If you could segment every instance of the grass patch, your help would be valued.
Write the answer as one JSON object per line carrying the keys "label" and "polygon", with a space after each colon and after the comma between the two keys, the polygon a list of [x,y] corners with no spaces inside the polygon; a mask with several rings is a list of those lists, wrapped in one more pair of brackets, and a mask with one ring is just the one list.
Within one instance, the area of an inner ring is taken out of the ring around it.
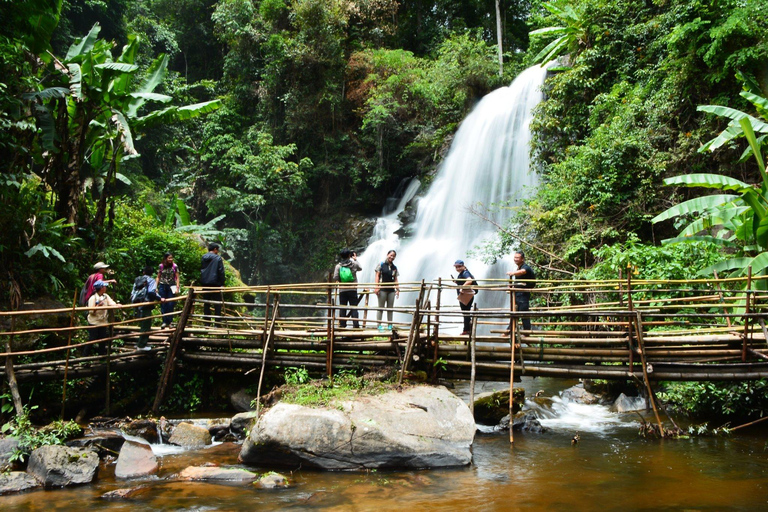
{"label": "grass patch", "polygon": [[352,372],[342,371],[331,379],[305,380],[301,378],[297,379],[295,373],[302,375],[302,369],[289,369],[286,373],[286,384],[282,389],[282,401],[308,407],[319,407],[338,406],[343,401],[363,396],[370,396],[382,394],[396,388],[396,373],[392,371],[384,373],[366,374],[359,376]]}

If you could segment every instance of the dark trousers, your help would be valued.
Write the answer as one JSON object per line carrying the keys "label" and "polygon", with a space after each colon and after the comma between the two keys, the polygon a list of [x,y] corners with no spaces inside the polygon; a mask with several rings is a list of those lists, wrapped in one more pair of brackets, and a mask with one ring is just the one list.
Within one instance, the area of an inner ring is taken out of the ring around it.
{"label": "dark trousers", "polygon": [[[525,294],[520,292],[515,292],[515,300],[516,310],[521,312],[524,311],[529,311],[529,294]],[[531,322],[530,318],[523,318],[522,320],[523,330],[531,330]]]}
{"label": "dark trousers", "polygon": [[[170,325],[173,320],[173,315],[169,314],[174,311],[175,306],[175,302],[162,302],[161,305],[161,312],[164,316],[163,317],[163,323]],[[157,288],[157,293],[159,297],[167,299],[175,297],[171,289],[171,285],[159,284]]]}
{"label": "dark trousers", "polygon": [[[203,308],[203,313],[207,321],[211,321],[210,315],[212,307],[216,317],[220,317],[222,312],[222,303],[220,302],[212,305],[206,302]],[[215,293],[208,293],[204,296],[206,301],[223,301],[223,295],[220,291]],[[221,323],[221,320],[218,318],[214,318],[214,325],[218,327]]]}
{"label": "dark trousers", "polygon": [[[104,339],[109,337],[109,326],[100,326],[98,327],[92,327],[88,330],[89,336],[89,341],[94,341]],[[98,354],[106,352],[104,348],[103,344],[95,344],[82,347],[81,352],[82,356],[87,357],[91,355],[94,352]]]}
{"label": "dark trousers", "polygon": [[[358,302],[358,295],[356,290],[347,290],[339,292],[339,304],[342,306],[357,306]],[[340,325],[343,329],[347,324],[345,318],[349,317],[353,319],[353,324],[354,328],[359,328],[358,315],[357,309],[349,308],[351,309],[340,309]]]}
{"label": "dark trousers", "polygon": [[146,318],[152,315],[152,307],[138,307],[136,313],[136,318],[140,318],[142,319],[139,323],[140,331],[141,333],[138,340],[137,347],[140,348],[147,346],[149,337],[149,333],[151,330],[152,318]]}
{"label": "dark trousers", "polygon": [[[469,333],[471,332],[472,326],[472,320],[471,315],[464,313],[464,326],[463,331]],[[471,311],[474,301],[474,296],[469,302],[469,303],[465,305],[461,302],[459,302],[460,308],[463,311]]]}

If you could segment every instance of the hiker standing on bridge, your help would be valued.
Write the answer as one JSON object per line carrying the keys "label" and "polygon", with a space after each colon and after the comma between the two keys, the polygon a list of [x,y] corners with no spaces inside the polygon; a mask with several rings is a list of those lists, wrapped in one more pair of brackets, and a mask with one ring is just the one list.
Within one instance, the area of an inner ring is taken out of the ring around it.
{"label": "hiker standing on bridge", "polygon": [[[94,292],[89,298],[87,305],[90,310],[87,319],[90,326],[89,331],[89,341],[101,340],[109,337],[109,321],[108,310],[102,308],[118,305],[106,292],[108,284],[103,281],[99,280],[93,284]],[[88,357],[93,349],[94,345],[86,345],[82,350],[82,355]],[[103,350],[97,350],[99,353]]]}
{"label": "hiker standing on bridge", "polygon": [[114,279],[106,279],[107,275],[113,272],[109,267],[109,265],[103,262],[97,262],[93,267],[93,272],[87,279],[81,291],[79,298],[79,302],[81,306],[87,305],[89,298],[94,294],[94,285],[97,281],[101,281],[106,284],[115,284],[118,282]]}
{"label": "hiker standing on bridge", "polygon": [[474,300],[477,290],[473,290],[471,286],[477,286],[477,282],[474,279],[474,277],[465,265],[463,260],[455,260],[454,267],[459,274],[454,280],[455,284],[460,288],[456,289],[461,311],[465,311],[464,316],[464,327],[461,335],[469,335],[472,327],[472,320],[471,315],[467,312],[471,311]]}
{"label": "hiker standing on bridge", "polygon": [[[150,266],[145,266],[141,275],[135,279],[131,295],[131,303],[135,304],[151,302],[164,301],[157,294],[157,285],[155,280],[152,276],[154,269]],[[152,319],[148,318],[152,315],[154,304],[150,304],[136,308],[136,317],[140,319],[139,324],[141,334],[140,334],[137,345],[137,350],[151,350],[148,345],[149,333],[151,331]]]}
{"label": "hiker standing on bridge", "polygon": [[384,328],[381,322],[383,315],[383,307],[387,308],[388,329],[392,330],[394,300],[399,297],[398,269],[393,263],[397,255],[395,250],[391,250],[387,253],[385,261],[381,262],[375,270],[375,285],[374,293],[377,297],[378,301],[378,308],[377,315],[378,328],[381,332]]}
{"label": "hiker standing on bridge", "polygon": [[349,305],[350,309],[340,309],[340,327],[345,328],[347,324],[346,317],[352,317],[354,328],[359,328],[357,305],[359,301],[357,290],[357,272],[363,270],[358,262],[356,254],[345,248],[340,253],[340,262],[335,266],[333,277],[333,281],[343,284],[339,289],[339,305]]}
{"label": "hiker standing on bridge", "polygon": [[[220,288],[224,286],[225,282],[225,274],[223,260],[219,254],[220,248],[219,244],[212,243],[208,245],[208,253],[202,256],[201,263],[201,284],[205,287],[215,287]],[[203,311],[206,321],[211,322],[210,314],[211,306],[209,302],[211,298],[217,302],[213,305],[215,316],[214,325],[218,327],[221,322],[220,318],[222,311],[223,294],[221,290],[213,294],[210,293],[205,296],[206,300]]]}
{"label": "hiker standing on bridge", "polygon": [[[507,272],[507,275],[513,277],[513,282],[512,287],[514,288],[516,311],[529,311],[530,292],[529,290],[535,287],[535,274],[531,267],[525,263],[525,254],[521,251],[516,251],[513,256],[513,260],[518,270]],[[531,330],[531,325],[530,318],[522,318],[523,330]],[[517,278],[526,282],[516,282]]]}
{"label": "hiker standing on bridge", "polygon": [[158,269],[157,283],[158,285],[158,295],[163,299],[167,299],[161,303],[161,312],[164,316],[161,326],[163,330],[171,325],[173,317],[172,313],[175,307],[175,303],[166,300],[172,298],[179,293],[179,268],[174,262],[174,258],[171,252],[166,252]]}

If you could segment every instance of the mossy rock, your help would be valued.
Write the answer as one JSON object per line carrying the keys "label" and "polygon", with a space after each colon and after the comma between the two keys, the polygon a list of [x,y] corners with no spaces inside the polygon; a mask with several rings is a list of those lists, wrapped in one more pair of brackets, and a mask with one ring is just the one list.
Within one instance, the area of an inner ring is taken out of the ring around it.
{"label": "mossy rock", "polygon": [[[496,391],[498,392],[480,394],[475,400],[474,405],[474,418],[477,423],[485,425],[497,425],[503,417],[509,415],[509,390]],[[514,388],[513,393],[513,415],[521,410],[525,399],[525,392],[523,388]]]}

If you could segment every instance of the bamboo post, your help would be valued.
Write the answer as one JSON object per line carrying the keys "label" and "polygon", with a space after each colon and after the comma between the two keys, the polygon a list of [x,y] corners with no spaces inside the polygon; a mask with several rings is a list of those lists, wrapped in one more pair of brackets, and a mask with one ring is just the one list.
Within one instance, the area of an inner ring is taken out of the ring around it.
{"label": "bamboo post", "polygon": [[364,289],[363,292],[365,297],[364,302],[364,306],[362,324],[362,328],[365,329],[367,324],[367,318],[369,303],[370,294],[368,289]]}
{"label": "bamboo post", "polygon": [[742,362],[746,362],[748,340],[750,333],[749,325],[750,321],[749,313],[750,315],[751,298],[752,276],[752,268],[751,264],[748,268],[746,287],[745,309],[744,324],[744,331],[742,349],[741,358]]}
{"label": "bamboo post", "polygon": [[401,385],[403,380],[404,375],[407,370],[410,360],[416,336],[418,333],[418,326],[420,322],[420,312],[422,299],[424,292],[424,280],[422,280],[421,285],[420,292],[415,304],[415,309],[410,328],[402,369],[398,381],[398,385]]}
{"label": "bamboo post", "polygon": [[278,316],[279,302],[280,297],[277,293],[274,300],[273,312],[271,321],[269,325],[263,349],[260,374],[257,388],[256,409],[256,418],[259,419],[261,390],[265,371],[267,355],[269,347],[269,343],[274,334],[275,324]]}
{"label": "bamboo post", "polygon": [[184,307],[175,330],[171,337],[165,360],[163,371],[152,409],[153,413],[157,414],[159,408],[172,381],[175,368],[175,364],[178,351],[182,341],[184,331],[188,320],[194,307],[195,297],[195,293],[194,289],[190,289],[187,296]]}
{"label": "bamboo post", "polygon": [[13,366],[13,356],[11,354],[12,350],[12,346],[15,328],[15,316],[11,316],[10,323],[11,333],[6,341],[6,350],[7,354],[5,363],[6,373],[14,407],[16,411],[17,416],[21,416],[24,412],[20,394]]}
{"label": "bamboo post", "polygon": [[624,307],[623,295],[622,289],[623,273],[623,269],[619,268],[618,290],[618,299],[619,305],[620,307]]}
{"label": "bamboo post", "polygon": [[[477,324],[477,318],[473,318],[472,328],[470,332],[470,337],[469,344],[470,342],[471,360],[470,385],[470,411],[474,416],[474,397],[476,374],[476,341],[475,343]],[[474,312],[477,313],[477,304],[474,304]]]}
{"label": "bamboo post", "polygon": [[326,372],[329,378],[332,376],[333,355],[335,332],[335,321],[336,311],[334,301],[334,294],[333,287],[331,283],[331,277],[329,274],[328,293],[328,299],[329,309],[326,346]]}
{"label": "bamboo post", "polygon": [[268,326],[269,316],[270,289],[268,285],[267,288],[265,302],[264,325],[262,332],[262,349],[266,341],[266,335]]}
{"label": "bamboo post", "polygon": [[[719,282],[717,282],[716,290],[718,291],[718,295],[721,303],[725,302],[724,301],[724,296],[722,292],[722,289]],[[723,306],[723,311],[726,315],[725,317],[728,328],[732,327],[730,318],[727,314],[727,309]],[[719,281],[719,277],[717,272],[715,269],[713,273],[716,280]]]}
{"label": "bamboo post", "polygon": [[[510,357],[510,369],[509,392],[509,413],[510,419],[509,428],[510,444],[514,444],[513,425],[513,405],[514,367],[515,350],[516,340],[516,318],[510,314],[510,321],[509,338],[511,350]],[[510,310],[511,312],[514,306],[513,301],[510,301]],[[510,276],[510,283],[512,281]]]}
{"label": "bamboo post", "polygon": [[110,413],[111,381],[111,359],[112,339],[114,336],[114,330],[115,314],[114,310],[109,310],[108,315],[109,322],[108,333],[109,338],[106,344],[106,371],[105,378],[106,382],[105,403],[105,413],[108,417]]}
{"label": "bamboo post", "polygon": [[437,363],[439,351],[439,316],[441,303],[442,283],[441,278],[438,278],[438,287],[435,313],[433,338],[434,342],[433,360],[433,364],[431,380],[434,381],[437,375]]}
{"label": "bamboo post", "polygon": [[643,339],[643,332],[642,311],[636,311],[636,326],[638,343],[640,350],[643,373],[643,377],[648,393],[650,402],[652,406],[656,420],[659,426],[661,436],[664,437],[664,431],[662,422],[659,415],[658,410],[651,385],[648,375],[648,366],[645,353],[645,347]]}
{"label": "bamboo post", "polygon": [[[66,398],[66,390],[70,356],[71,350],[68,348],[70,347],[74,331],[70,330],[68,335],[65,367],[64,372],[62,396],[62,406],[60,419],[64,421]],[[70,329],[74,326],[74,321],[78,298],[78,291],[75,291],[73,300],[73,304],[70,316]]]}

